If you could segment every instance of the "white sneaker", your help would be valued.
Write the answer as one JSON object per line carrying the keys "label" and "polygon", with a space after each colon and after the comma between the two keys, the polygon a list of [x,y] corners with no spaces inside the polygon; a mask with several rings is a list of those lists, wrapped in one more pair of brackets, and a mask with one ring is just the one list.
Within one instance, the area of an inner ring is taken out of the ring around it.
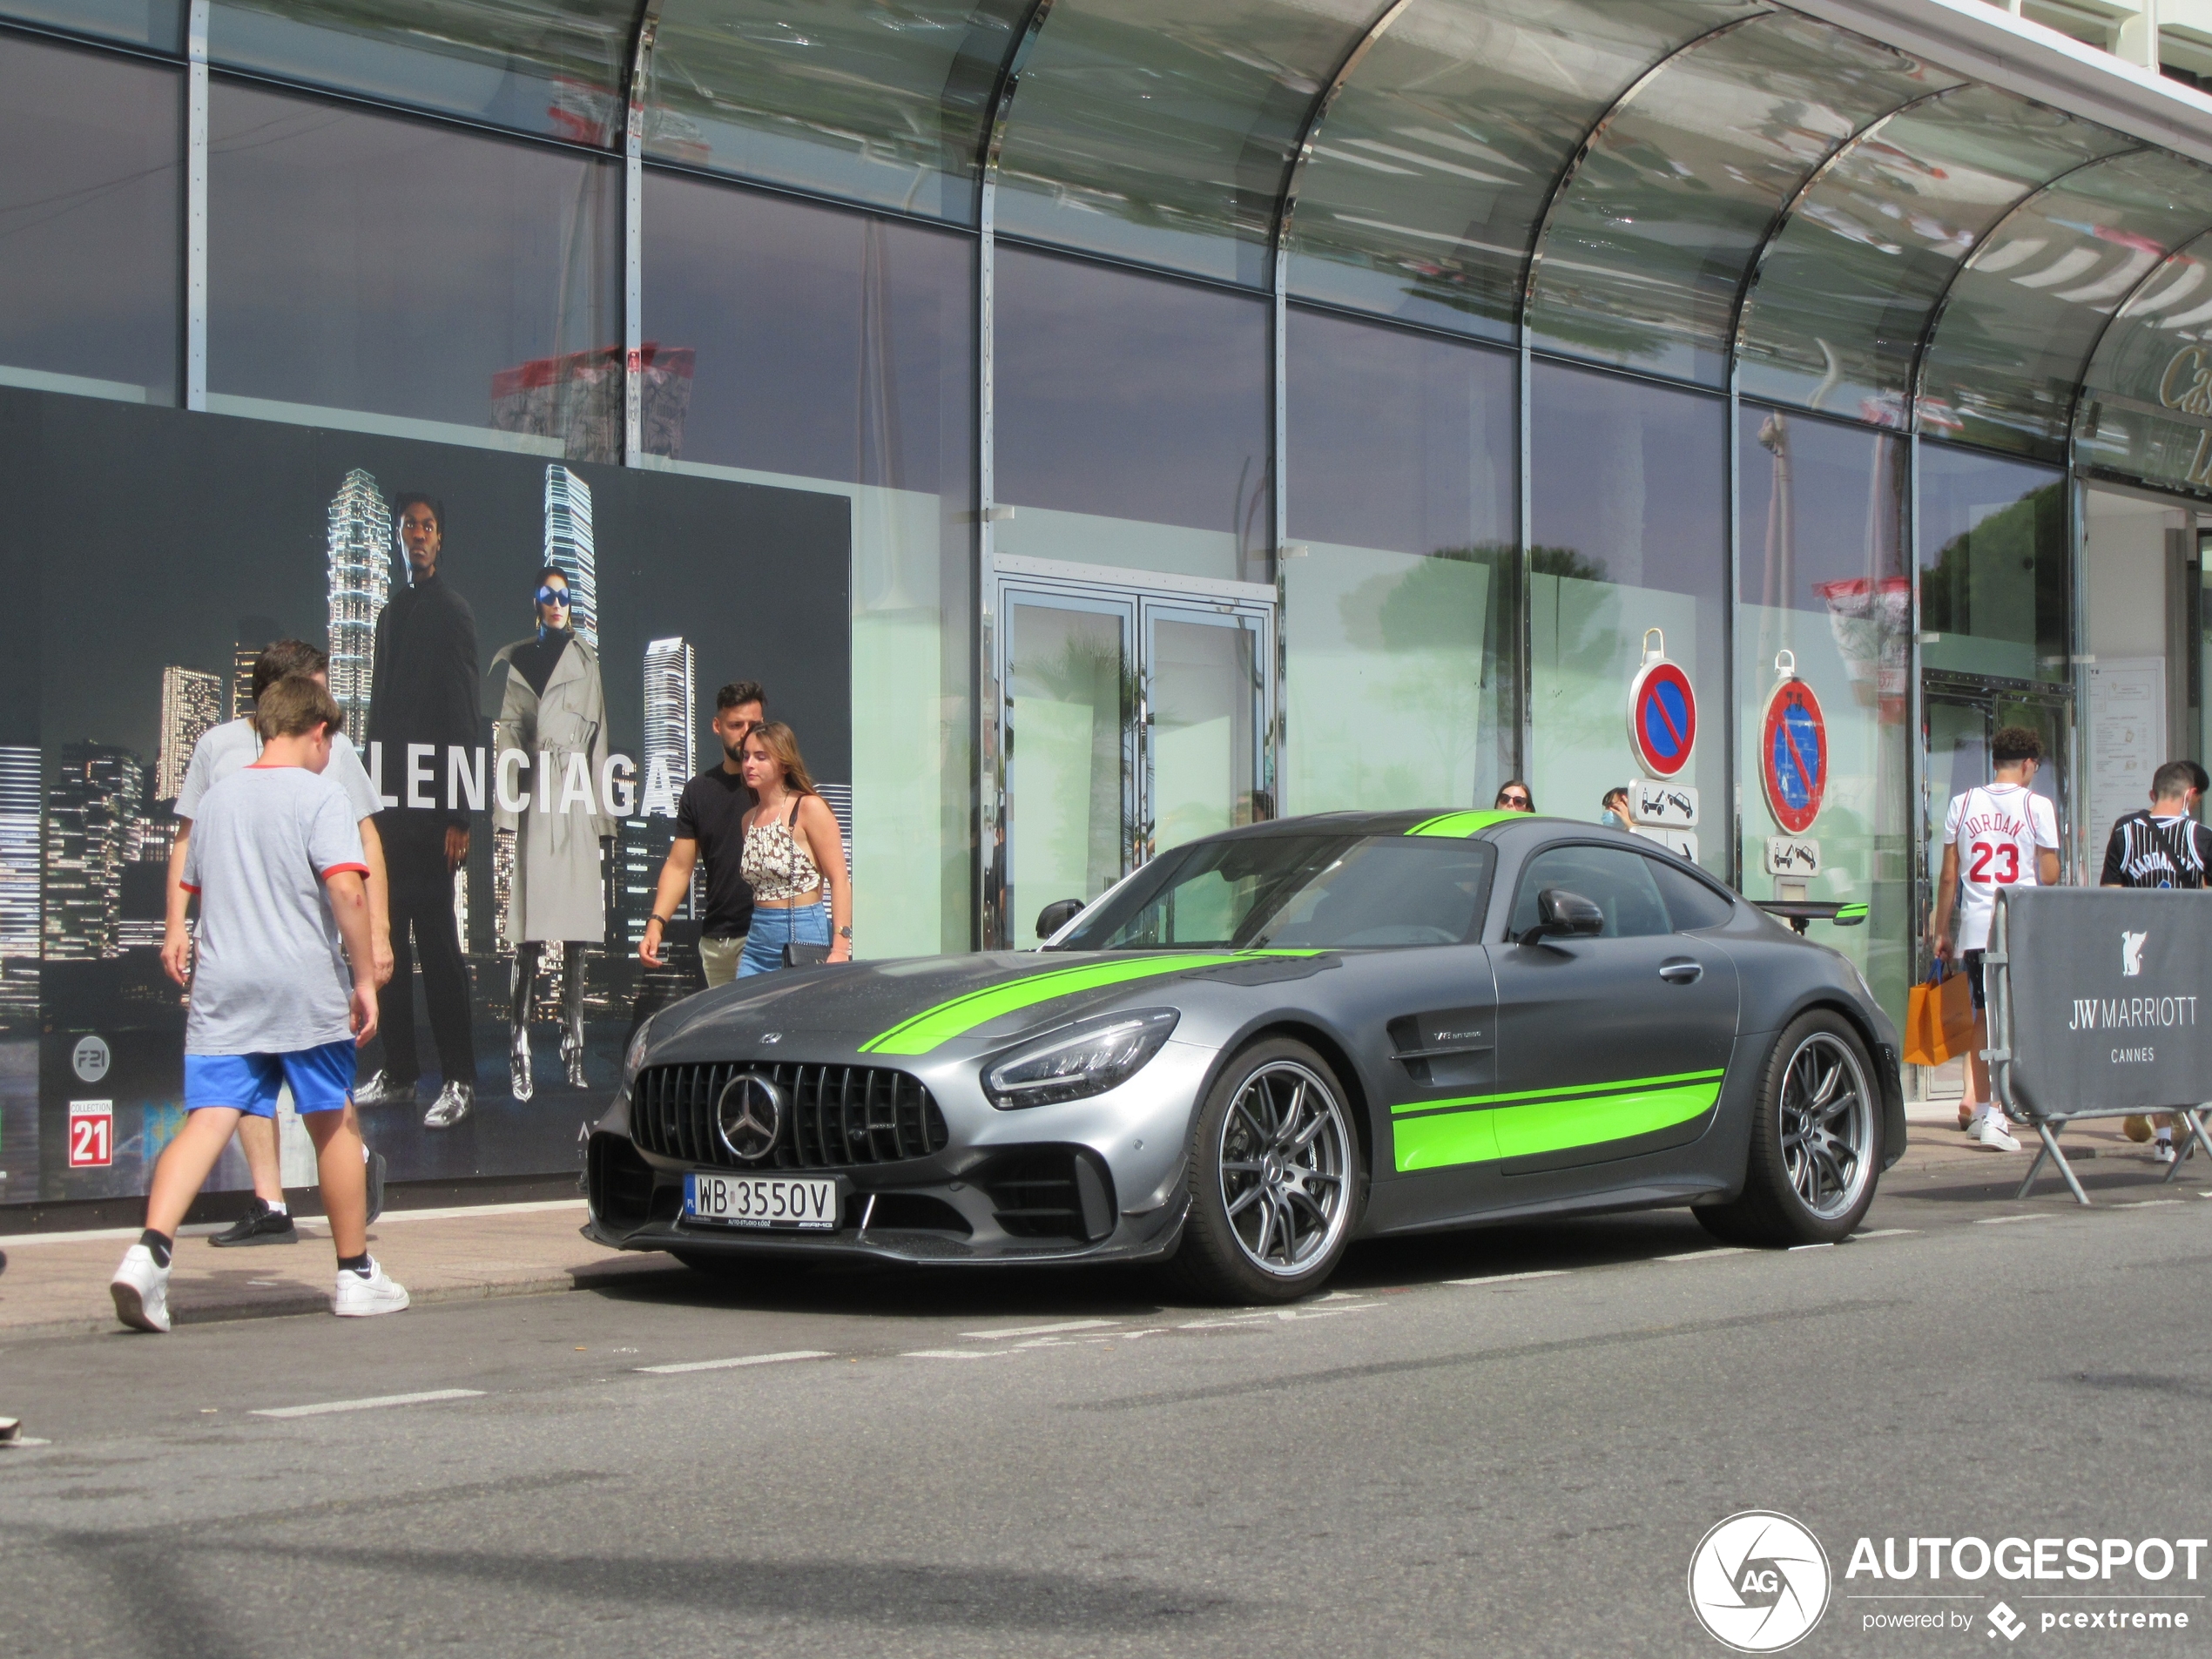
{"label": "white sneaker", "polygon": [[2152,1158],[2154,1163],[2163,1164],[2173,1163],[2176,1159],[2176,1150],[2170,1139],[2159,1139],[2153,1143]]}
{"label": "white sneaker", "polygon": [[2001,1114],[1993,1110],[1984,1115],[1978,1122],[1972,1137],[1990,1149],[2017,1153],[2022,1150],[2020,1142],[2006,1130],[2006,1121]]}
{"label": "white sneaker", "polygon": [[165,1297],[171,1269],[156,1264],[150,1249],[142,1243],[131,1245],[111,1281],[111,1291],[118,1318],[126,1326],[157,1333],[167,1333],[172,1326]]}
{"label": "white sneaker", "polygon": [[371,1317],[403,1311],[411,1305],[408,1291],[388,1275],[372,1257],[369,1275],[365,1278],[351,1269],[339,1269],[332,1310],[339,1317]]}
{"label": "white sneaker", "polygon": [[1972,1137],[1978,1139],[1988,1117],[1988,1108],[1986,1103],[1974,1109],[1962,1132]]}

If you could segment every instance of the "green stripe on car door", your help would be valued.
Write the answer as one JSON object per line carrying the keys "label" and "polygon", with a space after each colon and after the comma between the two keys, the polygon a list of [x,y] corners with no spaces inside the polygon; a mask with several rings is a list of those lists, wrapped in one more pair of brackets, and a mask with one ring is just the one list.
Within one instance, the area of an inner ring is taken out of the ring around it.
{"label": "green stripe on car door", "polygon": [[965,995],[919,1013],[860,1046],[864,1053],[917,1056],[1001,1016],[1049,1001],[1132,981],[1268,957],[1317,955],[1319,951],[1283,951],[1135,956],[1122,961],[1090,964],[1037,974]]}
{"label": "green stripe on car door", "polygon": [[1469,837],[1494,824],[1516,819],[1527,815],[1502,810],[1461,811],[1441,815],[1416,825],[1404,833],[1408,835],[1453,837]]}
{"label": "green stripe on car door", "polygon": [[1717,1102],[1723,1073],[1716,1071],[1640,1081],[1531,1099],[1529,1093],[1479,1097],[1455,1102],[1412,1103],[1393,1109],[1402,1115],[1393,1123],[1394,1166],[1401,1173],[1489,1160],[1520,1157],[1627,1139],[1674,1127],[1710,1111]]}

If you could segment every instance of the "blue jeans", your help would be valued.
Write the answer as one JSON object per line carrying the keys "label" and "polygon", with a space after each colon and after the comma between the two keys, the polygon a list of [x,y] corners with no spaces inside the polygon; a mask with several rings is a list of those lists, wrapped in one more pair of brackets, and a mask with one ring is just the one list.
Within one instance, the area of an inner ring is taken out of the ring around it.
{"label": "blue jeans", "polygon": [[831,937],[828,912],[823,901],[787,909],[763,907],[756,907],[737,972],[738,978],[777,970],[784,966],[782,952],[786,942],[828,945]]}

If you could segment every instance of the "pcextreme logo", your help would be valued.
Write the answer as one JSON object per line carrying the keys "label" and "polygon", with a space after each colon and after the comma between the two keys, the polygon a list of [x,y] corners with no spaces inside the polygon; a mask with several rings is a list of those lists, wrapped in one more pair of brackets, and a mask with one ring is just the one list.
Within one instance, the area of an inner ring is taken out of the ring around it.
{"label": "pcextreme logo", "polygon": [[1730,1516],[1708,1531],[1693,1554],[1688,1577],[1689,1599],[1698,1621],[1714,1638],[1738,1652],[1764,1654],[1788,1649],[1811,1631],[1825,1610],[1831,1595],[1831,1571],[1824,1549],[1810,1531],[1791,1518],[1774,1512],[1751,1510]]}

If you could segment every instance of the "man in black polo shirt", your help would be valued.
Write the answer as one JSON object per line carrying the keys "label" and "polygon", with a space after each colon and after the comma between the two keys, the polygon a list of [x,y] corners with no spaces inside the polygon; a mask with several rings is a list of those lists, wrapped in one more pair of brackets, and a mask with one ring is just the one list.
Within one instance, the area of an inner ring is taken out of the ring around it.
{"label": "man in black polo shirt", "polygon": [[665,929],[691,885],[695,867],[704,859],[705,891],[698,953],[710,989],[732,981],[752,918],[752,895],[740,871],[744,844],[743,816],[754,804],[738,767],[745,738],[765,720],[765,691],[757,683],[739,680],[720,688],[711,727],[725,752],[720,762],[688,780],[678,803],[677,833],[660,875],[653,907],[638,953],[647,967],[664,967],[661,947]]}
{"label": "man in black polo shirt", "polygon": [[[2100,885],[2131,888],[2204,889],[2209,871],[2212,871],[2212,834],[2194,816],[2208,782],[2205,769],[2191,760],[2174,760],[2161,765],[2153,776],[2151,809],[2137,811],[2116,820],[2109,838]],[[2140,1116],[2128,1116],[2123,1126],[2130,1138],[2141,1142],[2155,1135],[2153,1157],[2158,1163],[2171,1163],[2177,1155],[2172,1143],[2172,1117],[2162,1114],[2154,1119]]]}

